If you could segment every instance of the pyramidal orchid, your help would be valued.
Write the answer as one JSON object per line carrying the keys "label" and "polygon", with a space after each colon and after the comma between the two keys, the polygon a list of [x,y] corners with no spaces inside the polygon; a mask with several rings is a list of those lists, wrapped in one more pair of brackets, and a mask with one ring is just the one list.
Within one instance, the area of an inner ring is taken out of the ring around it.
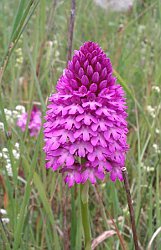
{"label": "pyramidal orchid", "polygon": [[70,187],[77,183],[84,183],[88,180],[94,185],[98,179],[103,180],[108,171],[113,182],[118,178],[121,182],[123,179],[121,169],[124,167],[126,154],[128,147],[126,140],[128,130],[126,121],[127,113],[124,111],[127,109],[123,90],[112,73],[112,66],[110,60],[97,43],[91,42],[87,42],[82,45],[78,51],[75,51],[73,58],[69,62],[67,67],[58,81],[56,87],[57,92],[53,94],[49,97],[49,103],[45,117],[46,121],[44,125],[44,133],[45,143],[44,150],[46,154],[46,167],[50,168],[54,171],[58,170],[65,175],[65,181]]}
{"label": "pyramidal orchid", "polygon": [[[30,136],[33,137],[37,137],[41,128],[41,111],[35,106],[33,106],[31,113],[29,122],[28,127]],[[25,112],[24,113],[23,112],[19,118],[18,118],[17,122],[17,126],[20,127],[21,131],[24,132],[26,128],[28,118],[28,114],[29,113]]]}

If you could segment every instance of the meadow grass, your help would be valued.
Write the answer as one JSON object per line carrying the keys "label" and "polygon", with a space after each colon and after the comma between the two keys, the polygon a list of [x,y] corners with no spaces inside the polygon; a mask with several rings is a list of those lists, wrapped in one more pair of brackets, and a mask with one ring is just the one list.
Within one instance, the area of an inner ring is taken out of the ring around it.
{"label": "meadow grass", "polygon": [[[6,163],[2,156],[0,160],[0,208],[6,209],[9,223],[2,225],[0,222],[0,249],[21,249],[25,250],[32,249],[66,249],[79,250],[83,249],[82,240],[83,234],[82,230],[80,206],[80,186],[69,189],[64,186],[61,174],[45,170],[45,156],[43,152],[43,135],[42,130],[37,139],[30,138],[27,131],[23,134],[16,126],[16,122],[10,123],[6,118],[4,107],[13,111],[16,105],[24,105],[30,114],[34,102],[38,102],[44,115],[47,98],[54,90],[57,80],[66,64],[68,26],[70,13],[70,1],[34,0],[15,1],[1,0],[0,5],[0,47],[1,69],[0,76],[1,86],[0,93],[0,120],[4,125],[4,131],[0,129],[0,153],[3,148],[8,148],[9,156],[12,168],[13,176],[9,176],[6,169]],[[161,48],[161,5],[159,0],[153,1],[139,1],[135,3],[132,11],[126,14],[116,13],[108,13],[94,5],[92,0],[77,1],[73,49],[78,49],[83,42],[87,40],[97,41],[111,59],[114,69],[114,73],[124,88],[127,94],[129,131],[128,140],[130,150],[127,156],[126,166],[128,170],[132,197],[135,211],[135,217],[140,247],[142,249],[161,249],[161,233],[156,236],[151,248],[147,248],[151,238],[161,224],[161,173],[160,169],[161,159],[161,126],[160,122],[161,116],[161,92],[157,90],[156,85],[161,89],[161,62],[160,58]],[[107,175],[105,182],[99,182],[96,187],[90,186],[89,206],[92,235],[93,240],[107,230],[118,230],[122,236],[127,249],[134,249],[125,191],[122,182],[112,183]],[[118,250],[121,248],[118,232],[101,243],[96,249]],[[20,158],[16,161],[13,154],[14,145],[17,141],[20,145]],[[66,236],[64,245],[64,205],[66,209]]]}

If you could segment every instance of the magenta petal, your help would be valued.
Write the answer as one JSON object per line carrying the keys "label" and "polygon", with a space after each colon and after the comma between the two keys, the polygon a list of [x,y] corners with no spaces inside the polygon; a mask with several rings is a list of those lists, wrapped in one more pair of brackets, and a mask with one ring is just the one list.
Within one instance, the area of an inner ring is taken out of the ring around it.
{"label": "magenta petal", "polygon": [[96,56],[92,59],[91,64],[95,64],[97,61],[97,56]]}
{"label": "magenta petal", "polygon": [[95,83],[97,83],[99,80],[99,73],[97,72],[95,72],[92,77],[92,81]]}
{"label": "magenta petal", "polygon": [[110,178],[114,183],[116,180],[117,176],[115,172],[114,171],[110,173]]}
{"label": "magenta petal", "polygon": [[105,176],[103,172],[98,171],[97,170],[95,174],[98,179],[103,180]]}
{"label": "magenta petal", "polygon": [[97,87],[98,88],[96,83],[92,83],[90,86],[90,91],[92,92],[96,92],[97,91]]}
{"label": "magenta petal", "polygon": [[80,68],[78,74],[80,78],[84,75],[84,71],[83,68]]}
{"label": "magenta petal", "polygon": [[81,157],[85,157],[85,148],[81,146],[78,150],[78,155]]}
{"label": "magenta petal", "polygon": [[93,131],[97,131],[99,124],[92,124],[91,128],[92,128]]}
{"label": "magenta petal", "polygon": [[86,171],[82,172],[81,177],[82,175],[82,183],[85,183],[88,179],[88,170],[84,170]]}
{"label": "magenta petal", "polygon": [[75,66],[75,70],[78,71],[79,71],[80,67],[80,65],[79,61],[76,61]]}
{"label": "magenta petal", "polygon": [[85,75],[83,75],[81,79],[82,84],[84,85],[88,85],[89,83],[88,77]]}
{"label": "magenta petal", "polygon": [[74,175],[75,180],[77,184],[81,183],[82,179],[82,177],[80,173],[79,172],[75,172]]}
{"label": "magenta petal", "polygon": [[107,84],[107,80],[103,80],[99,85],[100,89],[106,88]]}
{"label": "magenta petal", "polygon": [[117,166],[113,168],[111,172],[110,177],[112,181],[116,181],[117,177],[120,181],[123,181],[123,178],[121,170],[119,167],[120,166]]}
{"label": "magenta petal", "polygon": [[105,78],[107,74],[107,70],[106,67],[102,70],[101,74],[101,78],[104,79]]}
{"label": "magenta petal", "polygon": [[46,168],[48,169],[49,168],[53,165],[53,162],[52,161],[48,161],[46,164]]}
{"label": "magenta petal", "polygon": [[76,80],[72,79],[70,81],[70,85],[73,89],[77,89],[78,87],[78,82]]}
{"label": "magenta petal", "polygon": [[52,166],[52,170],[55,171],[60,167],[60,165],[56,163],[55,162]]}
{"label": "magenta petal", "polygon": [[87,68],[87,72],[88,76],[91,76],[93,73],[93,69],[91,65],[88,65]]}
{"label": "magenta petal", "polygon": [[73,71],[67,70],[65,72],[66,76],[70,79],[74,77],[73,73],[71,72]]}
{"label": "magenta petal", "polygon": [[82,94],[86,94],[87,92],[87,88],[84,86],[82,86],[79,88],[79,92]]}
{"label": "magenta petal", "polygon": [[102,67],[101,68],[101,64],[98,62],[97,61],[95,68],[96,71],[100,72]]}
{"label": "magenta petal", "polygon": [[79,137],[81,137],[79,136],[83,133],[82,132],[81,130],[77,130],[74,134],[74,138],[77,139]]}
{"label": "magenta petal", "polygon": [[67,159],[66,160],[66,165],[68,166],[72,166],[74,163],[74,157],[72,155],[68,155]]}
{"label": "magenta petal", "polygon": [[111,171],[112,167],[112,165],[107,161],[106,160],[105,165],[106,170]]}
{"label": "magenta petal", "polygon": [[92,153],[93,151],[93,147],[89,142],[87,145],[86,143],[86,148],[88,152]]}
{"label": "magenta petal", "polygon": [[84,63],[84,68],[87,68],[89,64],[88,58]]}
{"label": "magenta petal", "polygon": [[96,156],[95,152],[91,153],[89,153],[87,157],[90,162],[93,162],[95,160]]}
{"label": "magenta petal", "polygon": [[96,183],[96,179],[94,174],[91,170],[89,174],[89,179],[92,184],[95,184]]}
{"label": "magenta petal", "polygon": [[84,130],[83,135],[83,140],[85,141],[89,141],[90,137],[88,131],[86,130]]}
{"label": "magenta petal", "polygon": [[65,126],[65,129],[71,130],[71,129],[73,125],[73,120],[72,119],[68,119],[68,121]]}
{"label": "magenta petal", "polygon": [[71,155],[72,154],[73,155],[76,151],[77,150],[77,146],[74,144],[72,144],[69,151]]}
{"label": "magenta petal", "polygon": [[99,139],[98,136],[94,136],[96,137],[92,137],[91,142],[93,146],[96,146],[98,142]]}
{"label": "magenta petal", "polygon": [[60,138],[59,141],[59,143],[64,144],[67,140],[67,133],[64,132]]}
{"label": "magenta petal", "polygon": [[66,159],[66,155],[62,155],[58,158],[57,162],[61,165],[64,164]]}
{"label": "magenta petal", "polygon": [[70,189],[73,185],[74,187],[75,180],[74,182],[74,178],[71,174],[71,176],[66,176],[65,180],[64,180],[66,184],[67,182],[68,185]]}
{"label": "magenta petal", "polygon": [[87,116],[84,116],[84,122],[86,125],[90,125],[91,124],[91,120],[89,115],[85,115]]}
{"label": "magenta petal", "polygon": [[56,141],[52,144],[51,149],[52,150],[54,150],[59,148],[60,144],[60,143]]}

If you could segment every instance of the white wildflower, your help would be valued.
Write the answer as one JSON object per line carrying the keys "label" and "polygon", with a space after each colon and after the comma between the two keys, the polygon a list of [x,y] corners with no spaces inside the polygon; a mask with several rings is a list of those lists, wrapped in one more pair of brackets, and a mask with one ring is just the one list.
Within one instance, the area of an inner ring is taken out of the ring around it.
{"label": "white wildflower", "polygon": [[8,152],[8,149],[7,148],[3,148],[2,151],[4,153]]}
{"label": "white wildflower", "polygon": [[157,91],[155,92],[160,93],[160,89],[159,86],[152,86],[152,90]]}
{"label": "white wildflower", "polygon": [[55,57],[59,58],[60,54],[58,50],[56,50],[55,55]]}
{"label": "white wildflower", "polygon": [[151,105],[148,105],[147,108],[148,113],[154,118],[156,117],[155,111],[155,107],[154,109]]}
{"label": "white wildflower", "polygon": [[16,59],[16,64],[17,62],[16,66],[21,65],[23,62],[23,57],[20,57]]}
{"label": "white wildflower", "polygon": [[19,112],[15,110],[13,110],[12,114],[13,112],[13,116],[15,119],[19,116]]}
{"label": "white wildflower", "polygon": [[12,116],[12,111],[5,108],[4,107],[4,112],[6,115],[7,116]]}
{"label": "white wildflower", "polygon": [[149,186],[147,184],[143,184],[142,186],[141,184],[141,187],[146,188]]}
{"label": "white wildflower", "polygon": [[126,205],[123,209],[123,213],[127,214],[128,213],[129,213],[128,205]]}
{"label": "white wildflower", "polygon": [[22,53],[22,49],[20,48],[18,48],[14,51],[18,54],[21,55]]}
{"label": "white wildflower", "polygon": [[156,151],[158,149],[158,145],[157,144],[153,144],[153,147]]}
{"label": "white wildflower", "polygon": [[13,117],[16,121],[21,115],[20,112],[16,111],[18,110],[13,110]]}
{"label": "white wildflower", "polygon": [[8,224],[10,220],[8,219],[10,218],[1,218],[1,219],[4,224]]}
{"label": "white wildflower", "polygon": [[6,160],[7,163],[10,163],[10,159],[8,157]]}
{"label": "white wildflower", "polygon": [[3,157],[4,159],[8,159],[8,154],[3,153]]}
{"label": "white wildflower", "polygon": [[11,176],[12,178],[13,174],[11,164],[12,163],[7,163],[6,168],[8,175],[9,176]]}
{"label": "white wildflower", "polygon": [[0,214],[5,215],[7,214],[7,211],[4,209],[0,209]]}
{"label": "white wildflower", "polygon": [[140,164],[140,167],[147,171],[148,172],[153,172],[154,171],[154,167],[152,167],[146,166],[142,161]]}
{"label": "white wildflower", "polygon": [[22,105],[18,105],[14,108],[21,113],[25,113],[26,111],[24,106]]}
{"label": "white wildflower", "polygon": [[140,164],[141,169],[142,168],[146,168],[145,164],[142,162]]}
{"label": "white wildflower", "polygon": [[53,41],[47,41],[46,44],[47,46],[52,47],[53,45]]}
{"label": "white wildflower", "polygon": [[160,134],[160,130],[157,128],[156,127],[155,132],[156,134]]}
{"label": "white wildflower", "polygon": [[[17,119],[19,118],[21,114],[25,112],[25,107],[21,105],[17,105],[15,109],[16,110],[10,110],[6,108],[4,110],[6,117],[7,121],[10,123],[14,123],[16,119]],[[3,126],[2,124],[1,126]]]}
{"label": "white wildflower", "polygon": [[149,172],[153,172],[155,170],[154,167],[151,167],[147,166],[146,171]]}
{"label": "white wildflower", "polygon": [[15,50],[17,56],[16,61],[15,67],[16,66],[17,67],[21,66],[21,65],[23,62],[23,57],[22,50],[23,49],[19,48]]}
{"label": "white wildflower", "polygon": [[[1,218],[1,221],[5,224],[9,223],[10,219],[9,221],[9,218]],[[3,215],[7,215],[7,211],[4,209],[0,209],[0,214]]]}
{"label": "white wildflower", "polygon": [[4,125],[1,121],[0,124],[0,130],[4,131]]}
{"label": "white wildflower", "polygon": [[14,149],[12,150],[14,158],[18,160],[20,158],[20,154],[17,152],[18,151]]}
{"label": "white wildflower", "polygon": [[145,25],[139,25],[138,28],[138,33],[142,34],[141,33],[145,30]]}
{"label": "white wildflower", "polygon": [[153,144],[153,147],[156,154],[160,154],[161,152],[158,145],[157,144]]}
{"label": "white wildflower", "polygon": [[[3,148],[2,151],[1,155],[0,153],[0,159],[2,156],[5,161],[5,164],[7,165],[5,165],[7,173],[9,174],[7,175],[12,177],[13,175],[12,169],[11,162],[9,155],[8,150],[7,148]],[[15,148],[12,150],[13,156],[16,162],[20,157],[19,144],[18,142],[16,143],[15,144]]]}
{"label": "white wildflower", "polygon": [[124,12],[125,10],[125,12],[129,10],[133,5],[133,0],[118,0],[120,1],[116,0],[94,0],[95,3],[99,6],[107,10],[108,11]]}
{"label": "white wildflower", "polygon": [[4,112],[6,116],[6,120],[11,123],[13,123],[14,119],[13,121],[13,115],[12,110],[11,110],[4,108]]}
{"label": "white wildflower", "polygon": [[15,148],[18,149],[19,149],[19,143],[17,143],[19,142],[15,143]]}

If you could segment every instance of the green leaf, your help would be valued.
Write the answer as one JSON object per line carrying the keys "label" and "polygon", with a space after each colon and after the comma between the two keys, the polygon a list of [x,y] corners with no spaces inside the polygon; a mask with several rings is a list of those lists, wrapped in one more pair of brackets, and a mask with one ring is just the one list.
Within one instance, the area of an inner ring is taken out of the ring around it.
{"label": "green leaf", "polygon": [[36,188],[38,191],[41,201],[42,202],[46,213],[53,228],[54,238],[55,249],[59,250],[61,249],[60,246],[57,233],[56,229],[55,225],[56,226],[53,213],[51,209],[51,205],[48,200],[46,194],[44,186],[41,180],[40,181],[40,177],[36,174],[38,173],[34,173],[34,183],[36,187]]}

